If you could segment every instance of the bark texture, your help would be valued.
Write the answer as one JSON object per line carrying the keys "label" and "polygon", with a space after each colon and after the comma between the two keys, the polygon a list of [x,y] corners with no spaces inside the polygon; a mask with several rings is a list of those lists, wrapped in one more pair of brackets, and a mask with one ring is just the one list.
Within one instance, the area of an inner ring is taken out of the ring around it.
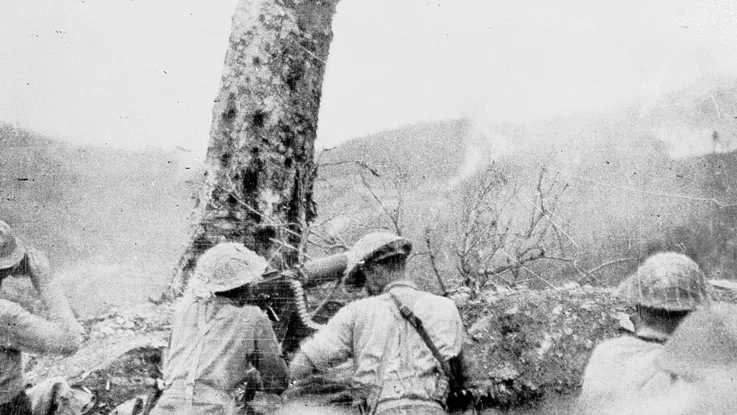
{"label": "bark texture", "polygon": [[214,107],[204,182],[195,207],[190,242],[176,268],[172,279],[171,294],[178,294],[185,286],[200,254],[220,241],[239,241],[267,259],[275,269],[282,269],[296,262],[297,253],[287,246],[298,246],[303,227],[317,215],[312,193],[312,184],[315,174],[314,149],[322,84],[332,34],[331,25],[337,0],[240,0],[232,20],[232,29],[219,91]]}

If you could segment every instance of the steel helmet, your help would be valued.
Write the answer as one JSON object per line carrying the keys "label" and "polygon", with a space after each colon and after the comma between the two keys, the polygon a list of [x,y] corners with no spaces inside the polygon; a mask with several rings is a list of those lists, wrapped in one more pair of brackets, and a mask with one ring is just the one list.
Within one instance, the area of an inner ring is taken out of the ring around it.
{"label": "steel helmet", "polygon": [[346,254],[347,258],[347,264],[344,276],[344,280],[347,285],[355,286],[362,285],[357,279],[359,266],[364,263],[371,261],[380,261],[389,257],[397,255],[408,256],[412,248],[412,244],[408,239],[386,232],[376,232],[364,236],[358,241],[354,245]]}
{"label": "steel helmet", "polygon": [[207,292],[216,292],[227,291],[246,284],[260,280],[268,264],[266,260],[247,248],[242,243],[220,243],[208,250],[199,258],[194,274],[190,283]]}
{"label": "steel helmet", "polygon": [[11,268],[21,262],[26,252],[25,246],[20,239],[16,237],[11,227],[3,221],[0,221],[0,269],[4,269]]}
{"label": "steel helmet", "polygon": [[711,302],[711,290],[704,274],[696,262],[682,254],[671,252],[666,252],[653,255],[640,265],[636,272],[625,280],[617,289],[617,295],[642,306],[673,311],[689,311]]}

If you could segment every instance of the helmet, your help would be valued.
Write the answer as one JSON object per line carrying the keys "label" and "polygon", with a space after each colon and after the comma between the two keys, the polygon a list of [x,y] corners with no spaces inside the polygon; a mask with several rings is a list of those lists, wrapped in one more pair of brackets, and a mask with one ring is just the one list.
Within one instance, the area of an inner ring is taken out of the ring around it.
{"label": "helmet", "polygon": [[640,265],[636,272],[625,280],[618,288],[616,294],[622,297],[642,306],[673,311],[689,311],[711,302],[711,290],[704,274],[696,262],[682,254],[671,252],[666,252],[653,255]]}
{"label": "helmet", "polygon": [[380,261],[389,257],[396,255],[408,256],[412,248],[412,243],[407,239],[390,233],[382,232],[375,232],[365,236],[355,243],[351,250],[346,253],[347,259],[347,264],[344,276],[346,284],[356,286],[362,284],[357,281],[358,273],[358,267],[362,264],[371,261]]}
{"label": "helmet", "polygon": [[9,225],[3,221],[0,221],[0,269],[4,269],[11,268],[20,263],[24,256],[26,251],[25,247],[21,240],[15,236],[13,231]]}
{"label": "helmet", "polygon": [[221,243],[209,249],[199,258],[194,274],[190,283],[202,291],[213,292],[227,291],[252,282],[258,281],[268,265],[267,261],[240,243]]}

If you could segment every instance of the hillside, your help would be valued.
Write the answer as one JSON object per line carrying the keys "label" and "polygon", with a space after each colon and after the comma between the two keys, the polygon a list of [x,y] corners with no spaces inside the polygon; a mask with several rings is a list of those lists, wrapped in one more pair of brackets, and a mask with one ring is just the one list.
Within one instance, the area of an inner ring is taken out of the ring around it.
{"label": "hillside", "polygon": [[[540,169],[546,169],[546,177],[567,188],[550,215],[563,246],[556,254],[577,262],[585,270],[619,259],[628,259],[599,271],[596,282],[607,285],[615,283],[634,268],[638,258],[656,249],[675,249],[692,254],[716,278],[730,277],[735,265],[737,240],[734,232],[737,195],[737,153],[728,151],[676,159],[669,156],[667,143],[645,133],[632,122],[634,115],[624,112],[621,117],[561,118],[530,126],[487,126],[481,130],[474,122],[463,120],[417,126],[353,140],[322,155],[319,181],[316,188],[320,216],[331,219],[327,231],[351,242],[368,228],[396,229],[391,217],[398,220],[402,232],[417,242],[416,252],[428,252],[424,242],[426,231],[431,233],[437,251],[437,266],[449,280],[458,279],[457,258],[453,252],[458,243],[461,206],[466,184],[476,180],[484,165],[492,161],[507,175],[504,187],[518,189],[505,219],[514,219],[513,230],[525,225],[531,212],[530,202],[536,195],[535,182]],[[553,280],[580,278],[579,271],[560,261],[538,261],[520,278],[541,281],[536,275]],[[412,271],[432,289],[438,288],[426,255],[417,255]]]}
{"label": "hillside", "polygon": [[0,197],[0,217],[11,225],[24,239],[48,252],[55,271],[60,274],[78,313],[87,316],[106,311],[111,307],[137,304],[164,287],[185,242],[188,216],[193,205],[190,196],[194,188],[189,179],[187,167],[179,162],[177,155],[154,149],[131,151],[98,147],[81,147],[48,139],[13,127],[0,127],[0,143],[4,151],[0,163]]}
{"label": "hillside", "polygon": [[[730,277],[737,262],[734,222],[737,197],[737,153],[727,151],[675,160],[667,155],[668,146],[633,126],[624,118],[561,118],[530,126],[480,125],[477,121],[457,120],[415,125],[352,140],[318,155],[321,168],[315,190],[321,220],[328,220],[323,230],[350,243],[362,234],[376,228],[394,229],[390,216],[394,215],[403,233],[417,242],[411,270],[428,289],[440,288],[428,259],[424,233],[429,232],[438,268],[450,286],[459,283],[457,245],[462,200],[468,184],[491,159],[507,174],[507,186],[521,189],[508,210],[522,224],[530,213],[536,177],[543,166],[559,183],[568,185],[552,218],[566,246],[559,254],[575,259],[586,270],[619,258],[636,258],[662,245],[693,253],[716,278]],[[56,141],[5,125],[0,130],[4,156],[0,161],[1,194],[0,215],[22,235],[48,252],[82,315],[92,315],[116,306],[137,304],[163,288],[184,243],[199,166],[184,164],[180,155],[153,149],[135,151],[77,146]],[[554,281],[580,278],[579,272],[567,263],[540,260],[522,272],[520,279],[540,284],[539,276]],[[634,259],[602,269],[595,277],[601,284],[613,284],[634,267]],[[95,304],[84,300],[95,292]]]}

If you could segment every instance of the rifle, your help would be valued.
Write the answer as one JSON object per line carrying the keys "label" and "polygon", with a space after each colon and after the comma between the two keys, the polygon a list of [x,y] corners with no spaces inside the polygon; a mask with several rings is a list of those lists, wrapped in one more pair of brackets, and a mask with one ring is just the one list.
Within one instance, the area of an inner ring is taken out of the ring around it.
{"label": "rifle", "polygon": [[308,315],[305,300],[304,289],[318,286],[327,282],[341,280],[348,260],[343,252],[326,257],[306,262],[286,270],[270,272],[263,275],[262,280],[239,287],[236,296],[241,302],[258,306],[267,313],[272,322],[277,337],[280,341],[285,352],[294,351],[299,345],[299,340],[320,329],[322,325],[312,320]]}

